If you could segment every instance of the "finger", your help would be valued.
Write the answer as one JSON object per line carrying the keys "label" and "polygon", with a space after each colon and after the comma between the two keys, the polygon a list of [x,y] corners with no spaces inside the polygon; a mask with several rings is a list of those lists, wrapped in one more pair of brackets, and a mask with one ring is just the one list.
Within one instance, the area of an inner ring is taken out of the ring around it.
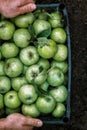
{"label": "finger", "polygon": [[35,127],[40,127],[44,124],[43,123],[42,121],[38,119],[32,118],[28,117],[30,118],[26,117],[23,125],[27,125]]}
{"label": "finger", "polygon": [[31,3],[36,3],[32,0],[20,0],[18,1],[17,2],[17,6],[21,6]]}
{"label": "finger", "polygon": [[33,130],[34,127],[30,126],[25,126],[20,129],[22,130]]}
{"label": "finger", "polygon": [[36,9],[36,5],[32,3],[25,5],[19,8],[19,10],[20,14],[24,14],[25,13],[30,12]]}

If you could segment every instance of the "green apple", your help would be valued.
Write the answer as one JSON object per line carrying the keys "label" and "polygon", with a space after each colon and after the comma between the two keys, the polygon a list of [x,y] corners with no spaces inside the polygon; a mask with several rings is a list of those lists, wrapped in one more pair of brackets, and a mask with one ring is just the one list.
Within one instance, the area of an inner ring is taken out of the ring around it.
{"label": "green apple", "polygon": [[3,43],[3,45],[1,47],[1,52],[4,58],[12,58],[17,56],[19,51],[19,49],[14,43],[8,42],[7,42]]}
{"label": "green apple", "polygon": [[52,95],[56,101],[57,102],[61,102],[61,103],[67,100],[68,94],[67,88],[63,85],[61,86],[60,86],[57,88],[50,90],[49,94],[50,92],[50,95]]}
{"label": "green apple", "polygon": [[53,59],[60,62],[63,61],[65,61],[67,59],[68,53],[68,49],[66,45],[62,45],[58,44],[57,47],[57,51],[54,56]]}
{"label": "green apple", "polygon": [[37,109],[36,104],[32,104],[28,105],[23,104],[22,107],[22,111],[23,115],[28,116],[30,116],[34,118],[39,116],[40,114],[39,110]]}
{"label": "green apple", "polygon": [[9,78],[5,76],[0,76],[0,94],[4,94],[10,90],[11,88],[11,82]]}
{"label": "green apple", "polygon": [[18,29],[14,32],[13,39],[15,43],[18,47],[23,48],[28,46],[30,42],[31,36],[28,30],[26,29]]}
{"label": "green apple", "polygon": [[38,35],[42,32],[50,28],[51,28],[51,26],[49,22],[44,20],[36,19],[33,24],[34,31],[36,35]]}
{"label": "green apple", "polygon": [[48,72],[48,75],[47,80],[49,84],[50,85],[56,87],[57,87],[63,84],[64,80],[64,75],[62,71],[57,67],[55,67],[51,68]]}
{"label": "green apple", "polygon": [[48,15],[45,9],[37,9],[35,12],[35,17],[38,19],[43,20],[47,20],[47,16],[48,18],[47,14]]}
{"label": "green apple", "polygon": [[57,118],[59,118],[63,117],[66,111],[66,106],[65,108],[64,104],[61,103],[57,103],[56,107],[52,113],[52,117],[53,116]]}
{"label": "green apple", "polygon": [[49,95],[41,97],[40,98],[39,96],[36,102],[36,105],[39,111],[44,114],[48,114],[52,112],[54,110],[56,103],[53,97]]}
{"label": "green apple", "polygon": [[20,113],[21,109],[20,107],[16,108],[15,109],[6,107],[5,111],[7,116],[8,115],[15,113]]}
{"label": "green apple", "polygon": [[26,84],[22,86],[19,90],[18,95],[20,99],[22,102],[22,103],[27,104],[25,105],[31,104],[36,101],[36,100],[38,96],[37,94],[34,86],[30,84]]}
{"label": "green apple", "polygon": [[58,11],[57,11],[50,13],[48,21],[49,21],[53,29],[54,28],[59,27],[63,27],[64,26],[63,17],[62,13]]}
{"label": "green apple", "polygon": [[29,83],[33,83],[37,85],[40,85],[45,82],[46,78],[47,78],[47,74],[46,69],[45,71],[42,67],[38,67],[40,66],[36,64],[34,65],[33,65],[29,67],[28,68],[26,72],[26,78],[28,82]]}
{"label": "green apple", "polygon": [[65,74],[68,70],[68,63],[65,61],[60,62],[53,60],[51,64],[52,67],[56,67],[55,66],[62,70],[63,73]]}
{"label": "green apple", "polygon": [[39,55],[36,48],[33,46],[29,46],[25,48],[23,48],[20,52],[20,59],[24,65],[30,66],[31,65],[36,63],[39,59]]}
{"label": "green apple", "polygon": [[57,46],[56,42],[51,39],[47,39],[47,38],[42,37],[40,38],[39,39],[37,43],[38,44],[37,48],[39,55],[45,59],[48,59],[53,58],[53,57],[55,54],[57,50]]}
{"label": "green apple", "polygon": [[22,77],[16,77],[11,79],[12,88],[16,91],[20,91],[18,90],[23,86],[21,85],[27,84],[27,81],[25,77],[24,76]]}
{"label": "green apple", "polygon": [[14,17],[14,21],[17,27],[24,28],[28,27],[31,23],[32,24],[35,18],[34,19],[34,14],[32,13],[28,13],[26,14],[25,14],[18,16],[15,18]]}
{"label": "green apple", "polygon": [[49,86],[48,82],[46,80],[44,83],[40,85],[40,88],[45,91],[47,91]]}
{"label": "green apple", "polygon": [[[0,109],[4,108],[4,97],[1,93],[0,96]],[[0,112],[1,112],[1,111],[0,110]]]}
{"label": "green apple", "polygon": [[47,20],[47,16],[48,18],[47,14],[48,15],[46,11],[46,10],[43,9],[39,11],[39,9],[37,13],[38,13],[38,19],[45,20]]}
{"label": "green apple", "polygon": [[0,76],[4,76],[5,75],[4,68],[5,62],[4,61],[0,61]]}
{"label": "green apple", "polygon": [[18,93],[16,91],[12,90],[8,92],[4,95],[4,100],[5,106],[9,108],[14,109],[18,108],[21,104],[21,102],[18,96]]}
{"label": "green apple", "polygon": [[38,67],[42,67],[42,68],[47,70],[50,66],[50,64],[48,60],[46,59],[40,58],[40,59],[37,64],[40,66]]}
{"label": "green apple", "polygon": [[10,77],[16,77],[20,75],[23,71],[23,64],[22,63],[19,59],[15,58],[11,58],[7,60],[5,64],[5,69],[4,67],[6,75]]}
{"label": "green apple", "polygon": [[15,27],[13,23],[9,21],[5,20],[6,21],[1,21],[0,24],[0,39],[5,40],[10,40],[12,37],[15,30]]}
{"label": "green apple", "polygon": [[64,29],[62,28],[56,28],[52,30],[51,35],[51,39],[52,39],[56,42],[62,44],[64,44],[66,41],[66,37],[67,39],[66,34],[66,33]]}

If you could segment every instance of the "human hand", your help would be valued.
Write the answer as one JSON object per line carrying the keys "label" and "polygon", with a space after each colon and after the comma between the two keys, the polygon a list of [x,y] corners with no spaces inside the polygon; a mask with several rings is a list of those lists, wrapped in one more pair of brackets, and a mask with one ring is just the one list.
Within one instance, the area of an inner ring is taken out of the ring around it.
{"label": "human hand", "polygon": [[14,113],[16,114],[12,114],[8,116],[6,116],[8,117],[1,120],[2,124],[4,127],[4,128],[1,129],[4,130],[4,129],[7,130],[31,130],[35,127],[41,127],[42,125],[42,121],[41,120],[29,117],[26,117],[18,113]]}
{"label": "human hand", "polygon": [[10,18],[12,18],[18,15],[33,11],[35,8],[36,10],[36,6],[33,0],[0,0],[0,13],[4,16]]}

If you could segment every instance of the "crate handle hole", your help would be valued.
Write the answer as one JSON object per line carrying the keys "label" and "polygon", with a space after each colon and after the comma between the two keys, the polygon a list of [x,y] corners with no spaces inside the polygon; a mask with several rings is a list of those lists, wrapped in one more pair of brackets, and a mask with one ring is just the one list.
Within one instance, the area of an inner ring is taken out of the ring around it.
{"label": "crate handle hole", "polygon": [[69,119],[68,117],[64,117],[63,120],[64,123],[68,123]]}

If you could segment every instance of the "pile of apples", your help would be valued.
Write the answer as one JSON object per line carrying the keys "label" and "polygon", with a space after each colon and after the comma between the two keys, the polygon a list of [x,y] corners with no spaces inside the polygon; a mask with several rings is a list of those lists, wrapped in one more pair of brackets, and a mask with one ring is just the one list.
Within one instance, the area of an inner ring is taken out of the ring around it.
{"label": "pile of apples", "polygon": [[0,28],[0,118],[3,114],[8,115],[12,113],[21,113],[26,116],[37,117],[41,115],[47,116],[49,114],[53,116],[53,117],[60,118],[64,116],[66,112],[66,103],[68,95],[67,86],[67,80],[68,64],[67,59],[68,55],[67,40],[67,35],[65,29],[65,25],[63,15],[63,13],[58,10],[53,11],[49,11],[42,9],[38,9],[33,12],[22,15],[21,15],[11,19],[8,19],[2,16],[1,15]]}

